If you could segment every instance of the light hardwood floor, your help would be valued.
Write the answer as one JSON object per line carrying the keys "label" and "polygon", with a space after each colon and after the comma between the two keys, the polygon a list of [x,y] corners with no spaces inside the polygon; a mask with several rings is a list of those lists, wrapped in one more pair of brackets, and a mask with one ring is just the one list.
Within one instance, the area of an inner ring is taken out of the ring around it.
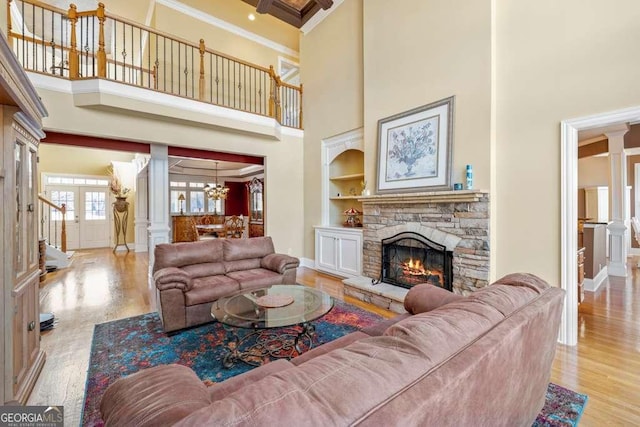
{"label": "light hardwood floor", "polygon": [[[47,354],[47,361],[28,402],[32,405],[65,405],[65,425],[79,425],[94,324],[153,311],[147,292],[148,259],[146,254],[119,252],[113,255],[109,249],[77,251],[71,267],[48,275],[46,280],[41,283],[41,310],[54,312],[59,320],[55,329],[42,334],[42,346]],[[612,279],[595,294],[588,293],[579,310],[580,339],[577,347],[558,346],[550,381],[590,396],[580,426],[640,426],[640,272],[633,266],[627,279]],[[303,284],[324,290],[336,298],[389,317],[395,314],[344,295],[342,285],[339,279],[300,267],[297,280]]]}

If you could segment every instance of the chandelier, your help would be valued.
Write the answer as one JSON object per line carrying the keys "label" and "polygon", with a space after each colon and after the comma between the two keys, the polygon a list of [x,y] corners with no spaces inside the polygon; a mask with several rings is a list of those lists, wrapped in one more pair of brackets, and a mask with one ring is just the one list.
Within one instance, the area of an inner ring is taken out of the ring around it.
{"label": "chandelier", "polygon": [[218,179],[218,163],[216,160],[215,177],[215,184],[212,188],[208,183],[204,188],[204,191],[207,197],[214,200],[226,199],[229,191],[228,187],[220,185]]}

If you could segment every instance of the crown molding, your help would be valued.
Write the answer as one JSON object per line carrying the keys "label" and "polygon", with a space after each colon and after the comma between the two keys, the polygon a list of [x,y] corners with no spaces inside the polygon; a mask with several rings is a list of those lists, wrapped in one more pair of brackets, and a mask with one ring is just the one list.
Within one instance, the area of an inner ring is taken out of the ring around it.
{"label": "crown molding", "polygon": [[176,0],[156,0],[155,3],[172,9],[213,26],[217,27],[229,32],[247,39],[284,54],[295,58],[299,58],[299,53],[294,50],[266,38],[223,20],[186,5]]}
{"label": "crown molding", "polygon": [[334,0],[334,4],[330,9],[326,10],[322,9],[310,18],[300,29],[304,35],[308,34],[310,32],[328,16],[344,2],[344,0]]}

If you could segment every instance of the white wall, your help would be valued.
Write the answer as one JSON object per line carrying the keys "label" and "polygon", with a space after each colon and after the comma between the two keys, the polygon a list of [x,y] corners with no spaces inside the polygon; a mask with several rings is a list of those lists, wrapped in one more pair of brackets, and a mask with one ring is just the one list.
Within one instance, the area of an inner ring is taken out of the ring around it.
{"label": "white wall", "polygon": [[586,157],[578,160],[578,188],[592,187],[597,186],[609,186],[609,165],[610,161],[608,156],[600,156],[596,157]]}

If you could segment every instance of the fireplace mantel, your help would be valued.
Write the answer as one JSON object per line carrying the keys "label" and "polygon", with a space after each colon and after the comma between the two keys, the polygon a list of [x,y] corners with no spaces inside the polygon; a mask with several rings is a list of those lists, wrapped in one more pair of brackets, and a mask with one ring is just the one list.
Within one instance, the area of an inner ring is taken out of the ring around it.
{"label": "fireplace mantel", "polygon": [[487,197],[489,193],[487,190],[456,190],[452,191],[443,191],[415,193],[405,193],[383,194],[357,197],[359,201],[366,205],[375,205],[405,203],[455,203],[478,202]]}

